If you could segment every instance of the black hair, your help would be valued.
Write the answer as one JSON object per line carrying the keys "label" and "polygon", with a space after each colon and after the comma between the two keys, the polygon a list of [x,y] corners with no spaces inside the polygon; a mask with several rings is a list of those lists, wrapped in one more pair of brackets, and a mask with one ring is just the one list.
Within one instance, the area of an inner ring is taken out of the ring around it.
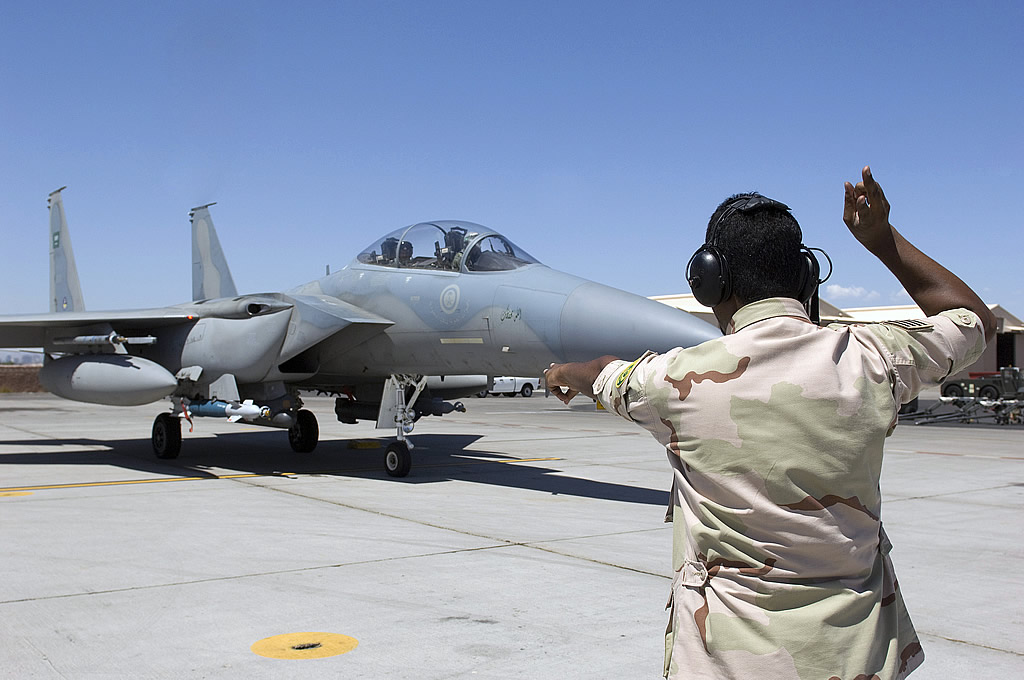
{"label": "black hair", "polygon": [[728,262],[732,280],[732,292],[745,304],[772,297],[798,297],[800,285],[802,232],[797,220],[780,204],[769,204],[744,212],[734,210],[719,224],[714,224],[736,199],[761,197],[756,191],[732,196],[720,204],[709,220],[706,242],[716,246]]}

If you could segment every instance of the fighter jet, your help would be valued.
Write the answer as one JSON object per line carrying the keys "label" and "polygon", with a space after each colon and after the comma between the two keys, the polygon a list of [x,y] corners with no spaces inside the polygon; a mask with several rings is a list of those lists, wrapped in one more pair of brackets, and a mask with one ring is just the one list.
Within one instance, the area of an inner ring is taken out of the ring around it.
{"label": "fighter jet", "polygon": [[41,347],[47,357],[39,378],[46,390],[68,399],[114,406],[139,405],[169,399],[170,408],[156,416],[152,431],[152,447],[158,458],[177,458],[182,446],[181,420],[214,416],[287,430],[292,450],[310,453],[318,444],[319,428],[315,415],[302,407],[301,392],[315,391],[336,397],[335,413],[339,421],[376,420],[378,429],[394,428],[397,437],[385,450],[387,474],[400,478],[410,472],[412,444],[407,437],[420,417],[465,410],[461,403],[446,401],[480,392],[494,375],[538,375],[552,362],[587,360],[607,353],[625,357],[697,344],[720,334],[718,329],[686,313],[633,294],[546,267],[503,234],[473,222],[444,220],[416,223],[375,239],[345,268],[287,291],[238,295],[207,205],[190,210],[193,252],[193,301],[168,307],[110,312],[85,312],[60,189],[49,195],[51,284],[50,313],[0,317],[0,347]]}

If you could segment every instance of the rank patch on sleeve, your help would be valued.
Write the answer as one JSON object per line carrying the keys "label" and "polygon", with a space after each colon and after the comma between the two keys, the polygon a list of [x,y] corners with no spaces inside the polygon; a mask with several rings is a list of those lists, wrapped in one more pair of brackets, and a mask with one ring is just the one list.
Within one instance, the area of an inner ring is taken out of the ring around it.
{"label": "rank patch on sleeve", "polygon": [[933,324],[923,320],[907,319],[909,320],[897,320],[882,322],[887,325],[899,327],[911,332],[918,332],[930,330],[933,328]]}

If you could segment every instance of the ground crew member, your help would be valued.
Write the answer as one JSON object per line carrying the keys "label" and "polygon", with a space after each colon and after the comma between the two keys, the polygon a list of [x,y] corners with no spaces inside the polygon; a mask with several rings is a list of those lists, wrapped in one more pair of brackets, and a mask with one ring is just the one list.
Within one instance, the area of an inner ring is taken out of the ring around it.
{"label": "ground crew member", "polygon": [[889,204],[866,166],[861,183],[845,185],[844,221],[858,241],[885,264],[928,317],[919,321],[821,328],[810,321],[803,305],[818,283],[816,265],[787,206],[754,193],[729,198],[711,215],[706,242],[691,261],[687,275],[696,297],[711,306],[726,335],[694,347],[644,355],[632,363],[608,356],[588,362],[554,365],[546,372],[547,385],[565,403],[578,393],[598,398],[606,408],[646,428],[666,447],[672,467],[673,582],[664,674],[672,678],[803,679],[903,678],[923,661],[923,652],[900,593],[888,554],[891,547],[882,528],[879,483],[884,439],[893,431],[899,406],[977,359],[996,329],[993,314],[965,283],[909,243],[889,222]]}

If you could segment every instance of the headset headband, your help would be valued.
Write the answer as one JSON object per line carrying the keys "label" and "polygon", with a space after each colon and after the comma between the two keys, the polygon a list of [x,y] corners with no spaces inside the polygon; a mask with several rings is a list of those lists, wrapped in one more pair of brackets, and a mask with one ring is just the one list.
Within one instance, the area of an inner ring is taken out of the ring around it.
{"label": "headset headband", "polygon": [[720,226],[724,222],[736,212],[747,214],[763,208],[772,207],[788,212],[792,209],[788,205],[762,195],[756,194],[752,196],[739,197],[730,202],[712,225],[708,232],[707,245],[717,245],[717,238]]}

